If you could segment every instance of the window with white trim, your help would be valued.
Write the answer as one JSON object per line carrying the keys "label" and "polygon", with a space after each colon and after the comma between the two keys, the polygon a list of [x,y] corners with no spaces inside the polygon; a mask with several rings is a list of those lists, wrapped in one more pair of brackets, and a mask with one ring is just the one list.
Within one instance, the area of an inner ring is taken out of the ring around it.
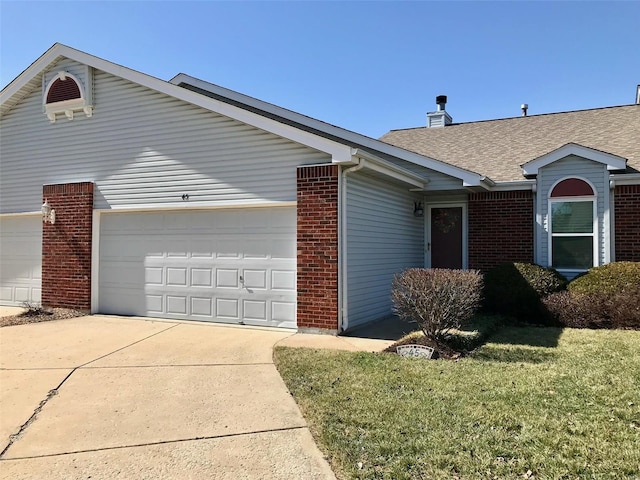
{"label": "window with white trim", "polygon": [[597,236],[598,228],[596,204],[596,197],[591,186],[583,180],[575,178],[561,180],[552,190],[549,199],[549,233],[550,237],[549,246],[550,265],[559,270],[572,270],[577,271],[586,270],[597,265]]}

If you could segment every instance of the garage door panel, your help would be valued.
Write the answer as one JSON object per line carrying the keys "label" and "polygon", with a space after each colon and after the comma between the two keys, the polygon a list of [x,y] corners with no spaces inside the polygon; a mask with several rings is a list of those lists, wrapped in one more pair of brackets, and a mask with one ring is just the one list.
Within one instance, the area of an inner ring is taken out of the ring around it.
{"label": "garage door panel", "polygon": [[295,321],[296,306],[295,302],[290,302],[274,301],[271,303],[272,313],[272,319],[283,324]]}
{"label": "garage door panel", "polygon": [[237,298],[225,298],[221,296],[216,299],[216,316],[220,318],[239,320],[240,319],[239,312],[239,302]]}
{"label": "garage door panel", "polygon": [[191,286],[194,287],[211,288],[213,285],[213,268],[207,268],[200,267],[196,268],[191,268]]}
{"label": "garage door panel", "polygon": [[209,318],[213,316],[213,299],[205,297],[191,297],[191,313],[193,316],[204,317],[205,319]]}
{"label": "garage door panel", "polygon": [[160,314],[164,313],[163,300],[164,302],[163,295],[159,294],[155,295],[149,294],[145,295],[146,303],[146,311],[151,314]]}
{"label": "garage door panel", "polygon": [[146,309],[145,300],[145,296],[138,293],[129,288],[123,287],[116,284],[101,288],[100,295],[100,304],[101,306],[100,313],[129,315],[138,316],[145,316]]}
{"label": "garage door panel", "polygon": [[252,270],[248,269],[244,269],[242,277],[244,287],[248,289],[254,289],[265,290],[268,288],[267,283],[267,268],[263,269]]}
{"label": "garage door panel", "polygon": [[41,265],[42,233],[42,220],[40,215],[0,217],[0,302],[4,305],[20,305],[24,302],[41,303],[42,269]]}
{"label": "garage door panel", "polygon": [[[116,303],[113,295],[103,296],[103,290],[124,285],[144,299],[138,308],[146,312],[134,314],[160,317],[295,327],[295,270],[296,256],[295,233],[295,209],[290,208],[274,209],[248,209],[168,213],[104,214],[101,219],[99,309],[111,313],[127,313]],[[276,230],[269,222],[275,218],[279,219],[277,225],[287,225]],[[143,225],[137,230],[131,229],[132,224]],[[136,304],[129,301],[128,309]],[[292,232],[289,236],[283,230]],[[144,221],[139,219],[148,216]]]}
{"label": "garage door panel", "polygon": [[238,269],[229,269],[217,268],[216,271],[216,288],[227,289],[232,289],[237,290],[239,286]]}

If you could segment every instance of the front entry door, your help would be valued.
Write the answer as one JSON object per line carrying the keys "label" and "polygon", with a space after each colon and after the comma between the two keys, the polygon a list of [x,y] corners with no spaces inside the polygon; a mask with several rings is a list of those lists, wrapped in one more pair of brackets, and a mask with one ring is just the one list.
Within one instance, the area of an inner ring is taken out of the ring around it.
{"label": "front entry door", "polygon": [[462,269],[466,266],[463,257],[464,250],[463,245],[463,230],[464,222],[462,206],[431,206],[428,210],[429,214],[428,259],[428,265],[432,268]]}

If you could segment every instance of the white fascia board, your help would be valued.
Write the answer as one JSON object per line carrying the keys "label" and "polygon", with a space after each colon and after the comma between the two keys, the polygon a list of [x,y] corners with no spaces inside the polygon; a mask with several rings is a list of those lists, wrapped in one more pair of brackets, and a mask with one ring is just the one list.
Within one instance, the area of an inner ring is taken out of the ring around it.
{"label": "white fascia board", "polygon": [[235,106],[213,99],[151,76],[116,64],[61,44],[56,44],[43,55],[1,92],[2,104],[15,94],[33,78],[58,57],[65,57],[127,80],[212,111],[309,147],[331,155],[333,161],[342,162],[351,159],[351,147],[303,130],[276,121]]}
{"label": "white fascia board", "polygon": [[608,170],[624,170],[626,167],[626,159],[622,157],[573,143],[569,143],[559,148],[526,163],[521,165],[524,175],[537,175],[539,169],[564,158],[570,155],[576,155],[606,165]]}
{"label": "white fascia board", "polygon": [[407,184],[420,189],[424,189],[425,185],[429,183],[429,179],[420,176],[412,172],[397,166],[368,152],[360,150],[356,150],[354,153],[354,163],[359,164],[358,158],[365,159],[364,168],[372,170],[403,182]]}
{"label": "white fascia board", "polygon": [[454,166],[444,162],[406,150],[361,134],[356,133],[272,104],[181,73],[174,77],[170,82],[176,85],[184,83],[247,105],[252,107],[302,125],[308,128],[342,139],[347,143],[362,146],[424,167],[460,179],[465,186],[480,186],[483,177],[477,173]]}
{"label": "white fascia board", "polygon": [[23,72],[0,91],[0,106],[8,100],[22,88],[32,79],[44,69],[60,55],[58,52],[62,45],[58,43],[56,43],[28,67]]}

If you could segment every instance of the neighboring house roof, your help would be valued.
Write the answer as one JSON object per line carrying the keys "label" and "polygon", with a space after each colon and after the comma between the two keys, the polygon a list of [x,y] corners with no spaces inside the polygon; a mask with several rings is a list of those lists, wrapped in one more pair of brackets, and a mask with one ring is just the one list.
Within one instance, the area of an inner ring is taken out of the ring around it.
{"label": "neighboring house roof", "polygon": [[627,159],[627,173],[640,173],[640,105],[629,105],[595,109],[456,124],[435,128],[425,127],[390,131],[380,139],[384,142],[452,164],[461,168],[481,173],[495,181],[516,181],[524,179],[522,165],[547,154],[567,144],[572,143]]}

